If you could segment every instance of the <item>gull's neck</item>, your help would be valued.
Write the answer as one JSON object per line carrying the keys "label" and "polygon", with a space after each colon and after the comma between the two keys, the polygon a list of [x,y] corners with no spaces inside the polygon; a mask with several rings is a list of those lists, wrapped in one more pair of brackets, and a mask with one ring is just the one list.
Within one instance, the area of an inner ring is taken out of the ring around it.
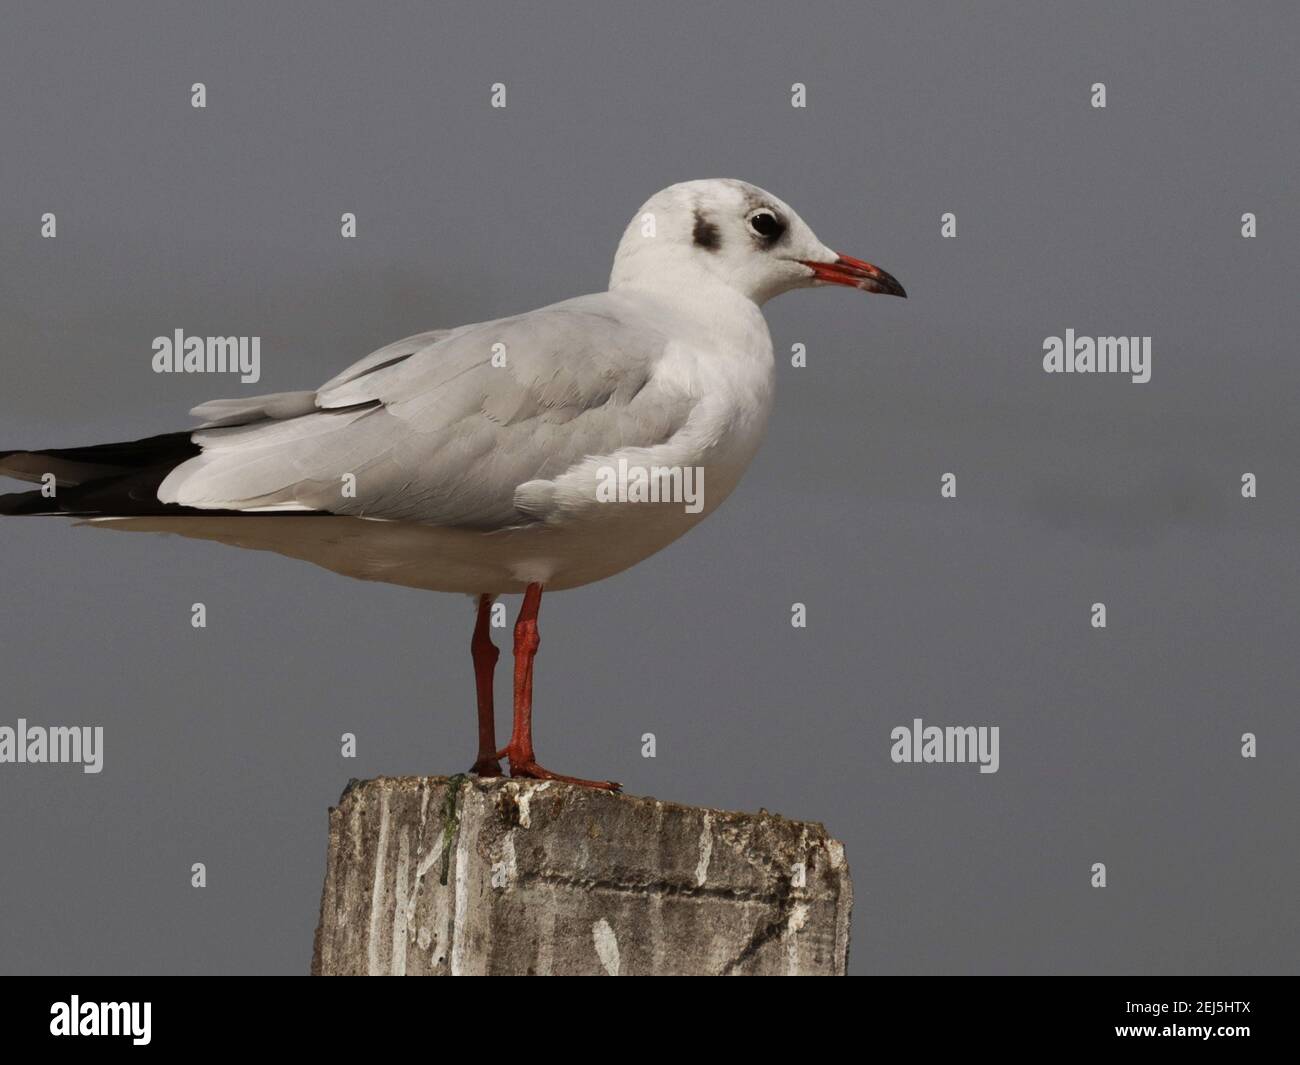
{"label": "gull's neck", "polygon": [[682,268],[669,271],[644,271],[621,275],[616,267],[609,286],[610,293],[634,297],[639,296],[660,305],[678,321],[691,321],[717,333],[737,332],[738,338],[751,336],[758,327],[766,337],[766,324],[760,309],[753,300],[708,272],[686,264]]}

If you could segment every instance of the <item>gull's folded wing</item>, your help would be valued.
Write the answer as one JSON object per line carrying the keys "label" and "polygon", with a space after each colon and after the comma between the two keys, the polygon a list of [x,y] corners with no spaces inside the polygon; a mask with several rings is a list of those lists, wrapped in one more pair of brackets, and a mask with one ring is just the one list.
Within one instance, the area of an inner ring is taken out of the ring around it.
{"label": "gull's folded wing", "polygon": [[193,434],[201,453],[172,469],[157,491],[161,501],[195,508],[227,510],[307,510],[483,529],[501,528],[547,517],[533,506],[519,506],[515,491],[524,483],[550,480],[586,458],[665,442],[685,424],[695,398],[660,386],[653,375],[668,342],[651,317],[625,299],[606,293],[572,300],[517,317],[420,335],[374,352],[315,391],[203,404],[196,412],[216,423]]}

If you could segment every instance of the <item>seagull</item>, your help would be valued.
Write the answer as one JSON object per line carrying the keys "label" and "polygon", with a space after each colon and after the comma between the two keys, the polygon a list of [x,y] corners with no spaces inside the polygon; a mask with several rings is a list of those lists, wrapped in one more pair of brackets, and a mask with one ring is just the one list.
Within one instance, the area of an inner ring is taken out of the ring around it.
{"label": "seagull", "polygon": [[[655,194],[634,214],[618,245],[607,289],[506,318],[421,333],[375,350],[315,389],[207,402],[189,412],[204,422],[195,429],[88,447],[0,451],[0,473],[43,487],[0,497],[0,515],[66,515],[119,530],[174,533],[306,560],[349,577],[474,596],[478,609],[470,647],[475,671],[479,739],[472,774],[501,777],[503,757],[512,776],[618,790],[618,783],[559,775],[538,764],[532,736],[533,668],[539,645],[538,615],[543,591],[576,588],[617,574],[674,542],[724,501],[750,463],[764,434],[774,392],[774,353],[761,305],[787,290],[832,285],[904,298],[904,287],[879,267],[827,247],[786,203],[752,184],[730,178],[677,183]],[[513,729],[507,746],[497,748],[492,685],[499,654],[490,634],[490,610],[497,596],[523,594],[514,630]]]}

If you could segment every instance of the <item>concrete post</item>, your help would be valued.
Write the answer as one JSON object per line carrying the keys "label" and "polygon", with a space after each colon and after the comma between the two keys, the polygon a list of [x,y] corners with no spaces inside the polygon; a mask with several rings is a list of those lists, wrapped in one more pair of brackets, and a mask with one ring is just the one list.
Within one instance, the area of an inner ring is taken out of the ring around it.
{"label": "concrete post", "polygon": [[846,969],[852,890],[843,848],[817,823],[791,821],[777,815],[728,813],[553,783],[458,776],[353,780],[330,815],[327,866],[311,972],[318,975],[575,974],[843,974]]}

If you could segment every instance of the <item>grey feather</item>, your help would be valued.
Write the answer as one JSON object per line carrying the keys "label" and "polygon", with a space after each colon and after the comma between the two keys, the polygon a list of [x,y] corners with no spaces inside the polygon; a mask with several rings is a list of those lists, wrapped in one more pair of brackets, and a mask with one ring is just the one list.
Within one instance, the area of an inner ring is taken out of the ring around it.
{"label": "grey feather", "polygon": [[247,398],[219,399],[206,402],[190,410],[191,416],[204,419],[203,428],[246,424],[261,420],[290,418],[309,413],[315,409],[315,391],[304,391],[277,393]]}

